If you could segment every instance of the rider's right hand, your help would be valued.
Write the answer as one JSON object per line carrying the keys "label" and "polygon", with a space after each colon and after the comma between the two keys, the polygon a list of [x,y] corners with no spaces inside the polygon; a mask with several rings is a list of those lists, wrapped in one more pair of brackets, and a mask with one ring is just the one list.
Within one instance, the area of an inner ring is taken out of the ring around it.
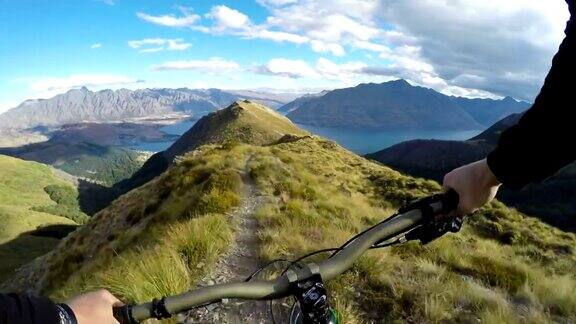
{"label": "rider's right hand", "polygon": [[475,211],[490,201],[495,197],[501,183],[499,181],[489,168],[486,159],[484,159],[456,169],[445,175],[443,185],[445,189],[454,189],[459,195],[460,200],[458,210],[458,215],[466,215]]}
{"label": "rider's right hand", "polygon": [[106,290],[99,290],[93,292],[87,293],[74,298],[66,303],[72,310],[77,320],[78,324],[118,324],[119,322],[113,317],[113,307],[123,305],[123,303],[109,292]]}

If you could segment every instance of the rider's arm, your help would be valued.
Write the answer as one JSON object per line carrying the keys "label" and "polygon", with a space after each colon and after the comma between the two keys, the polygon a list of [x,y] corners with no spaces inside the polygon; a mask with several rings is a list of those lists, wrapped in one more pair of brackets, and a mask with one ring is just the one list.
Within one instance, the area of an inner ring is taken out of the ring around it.
{"label": "rider's arm", "polygon": [[[533,106],[524,114],[519,123],[502,133],[497,148],[489,154],[487,161],[489,167],[496,177],[506,186],[515,189],[519,189],[530,183],[539,182],[549,177],[576,159],[576,147],[574,143],[576,131],[575,125],[576,119],[576,106],[574,102],[576,75],[576,23],[572,17],[566,30],[566,37],[553,60],[552,67],[545,81],[544,85]],[[569,1],[571,13],[574,13],[574,0]]]}
{"label": "rider's arm", "polygon": [[63,304],[56,304],[44,297],[35,297],[23,294],[12,294],[4,295],[0,294],[0,324],[35,324],[39,323],[48,324],[117,324],[118,322],[114,319],[112,310],[114,306],[119,306],[123,303],[106,290],[100,290],[81,295]]}
{"label": "rider's arm", "polygon": [[24,324],[33,323],[60,324],[59,308],[47,298],[16,294],[9,294],[7,295],[0,295],[0,324],[20,323]]}
{"label": "rider's arm", "polygon": [[[502,133],[497,149],[489,154],[488,158],[456,169],[447,174],[444,179],[444,187],[455,189],[460,197],[459,214],[468,214],[493,199],[501,182],[509,187],[518,189],[532,182],[538,182],[552,175],[561,168],[576,159],[576,151],[574,143],[576,112],[573,95],[576,76],[575,62],[576,54],[576,23],[572,17],[566,31],[566,37],[553,61],[553,65],[543,87],[532,108],[526,112],[517,125]],[[570,11],[573,16],[576,8],[575,0],[569,0]]]}

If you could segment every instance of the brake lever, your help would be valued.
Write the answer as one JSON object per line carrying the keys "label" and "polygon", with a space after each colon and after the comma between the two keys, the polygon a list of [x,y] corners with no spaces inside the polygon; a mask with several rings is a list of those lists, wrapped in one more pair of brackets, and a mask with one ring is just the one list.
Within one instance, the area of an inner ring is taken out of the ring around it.
{"label": "brake lever", "polygon": [[459,232],[462,226],[464,219],[462,216],[456,216],[455,218],[431,222],[420,226],[407,233],[405,236],[406,241],[419,240],[421,244],[425,245],[439,238],[448,233],[455,233]]}
{"label": "brake lever", "polygon": [[[455,233],[459,232],[462,226],[464,220],[464,216],[459,216],[454,213],[458,206],[459,202],[459,195],[455,190],[451,189],[445,193],[429,196],[407,205],[400,210],[401,213],[416,209],[418,209],[422,212],[423,218],[422,224],[404,235],[406,241],[414,240],[418,240],[425,245],[450,232]],[[442,203],[442,207],[438,212],[433,210],[432,205],[439,202]]]}

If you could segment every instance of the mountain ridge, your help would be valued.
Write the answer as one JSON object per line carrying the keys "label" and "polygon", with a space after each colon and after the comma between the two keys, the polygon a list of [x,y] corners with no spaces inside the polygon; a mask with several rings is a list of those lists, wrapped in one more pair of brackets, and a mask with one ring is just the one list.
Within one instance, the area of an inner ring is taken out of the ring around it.
{"label": "mountain ridge", "polygon": [[[13,277],[1,284],[3,290],[40,292],[58,301],[66,300],[73,295],[98,288],[106,288],[127,303],[142,302],[190,290],[217,272],[215,268],[228,251],[234,251],[235,238],[240,235],[233,224],[237,222],[235,208],[242,208],[248,181],[263,204],[249,214],[259,225],[253,253],[262,264],[279,258],[290,260],[315,250],[341,245],[356,233],[391,216],[397,208],[416,198],[441,191],[441,186],[432,181],[410,177],[354,154],[331,141],[312,135],[285,135],[271,143],[264,141],[254,144],[227,141],[233,133],[179,156],[167,170],[144,185],[124,194],[61,242],[56,249],[18,270]],[[329,283],[331,299],[343,322],[506,322],[572,322],[576,313],[576,280],[573,276],[576,236],[553,228],[494,201],[467,219],[459,233],[447,235],[424,246],[414,242],[368,253],[355,263],[353,269]],[[258,110],[260,121],[281,120],[269,110]],[[239,125],[233,118],[217,129],[237,131]],[[285,130],[266,127],[269,135],[286,133]]]}
{"label": "mountain ridge", "polygon": [[[528,108],[529,104],[524,102],[519,102],[511,98],[505,98],[501,100],[481,99],[471,99],[448,96],[424,87],[414,86],[402,79],[377,84],[373,83],[365,83],[354,87],[334,90],[315,98],[307,98],[304,102],[294,103],[297,107],[286,115],[296,123],[327,127],[362,128],[384,130],[406,130],[414,129],[459,130],[480,129],[489,125],[512,112],[519,112]],[[290,107],[291,103],[285,106]]]}
{"label": "mountain ridge", "polygon": [[173,89],[165,88],[130,90],[126,89],[91,91],[85,87],[77,89],[73,89],[49,99],[28,100],[16,107],[7,111],[0,115],[0,129],[25,129],[40,126],[47,126],[51,127],[84,122],[101,122],[122,121],[143,118],[164,118],[168,116],[199,116],[226,106],[235,100],[242,99],[252,99],[276,107],[286,103],[290,96],[285,94],[259,93],[247,91],[224,90],[216,89],[193,89],[183,88]]}
{"label": "mountain ridge", "polygon": [[261,145],[270,144],[287,134],[298,135],[307,135],[308,133],[298,128],[287,118],[267,107],[247,100],[236,101],[226,108],[209,114],[203,117],[166,150],[155,154],[149,159],[144,164],[132,177],[117,184],[115,188],[120,194],[140,186],[162,173],[173,163],[175,158],[206,144],[215,143],[224,143],[235,144],[239,143]]}

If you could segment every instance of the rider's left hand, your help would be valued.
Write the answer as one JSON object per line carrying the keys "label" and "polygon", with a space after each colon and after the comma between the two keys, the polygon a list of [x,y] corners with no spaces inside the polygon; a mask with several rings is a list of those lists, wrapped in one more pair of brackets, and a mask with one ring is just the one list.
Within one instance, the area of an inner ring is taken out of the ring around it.
{"label": "rider's left hand", "polygon": [[66,303],[73,311],[79,324],[118,324],[119,322],[113,317],[113,307],[123,305],[123,303],[109,292],[106,290],[100,290],[92,292],[74,298]]}

